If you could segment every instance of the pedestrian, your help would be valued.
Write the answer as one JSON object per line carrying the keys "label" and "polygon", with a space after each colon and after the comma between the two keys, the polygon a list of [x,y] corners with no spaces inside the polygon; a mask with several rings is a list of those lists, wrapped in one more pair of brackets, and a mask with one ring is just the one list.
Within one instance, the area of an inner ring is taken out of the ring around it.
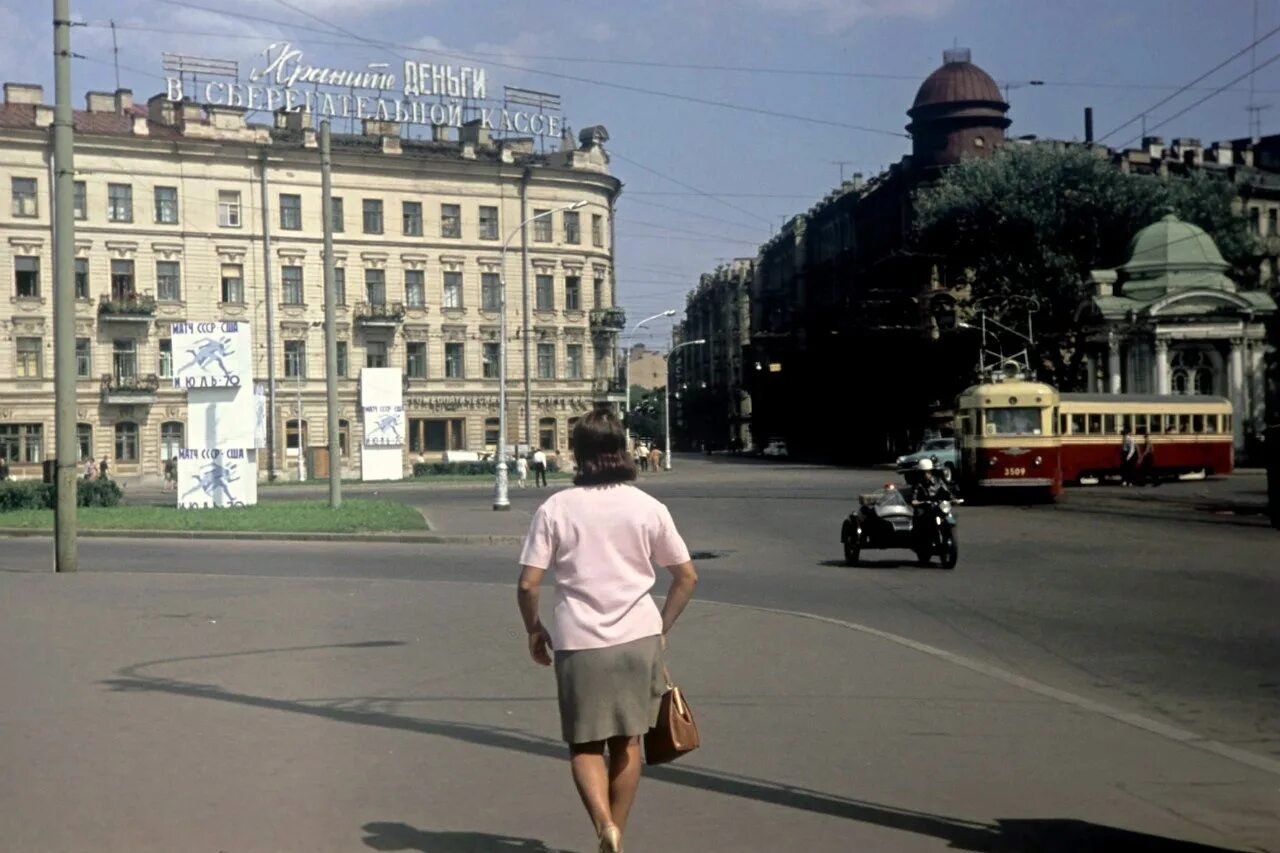
{"label": "pedestrian", "polygon": [[1154,450],[1149,433],[1145,433],[1143,445],[1139,453],[1138,465],[1141,483],[1146,486],[1154,487],[1159,485],[1159,480],[1155,469]]}
{"label": "pedestrian", "polygon": [[109,479],[108,475],[110,466],[109,465],[108,458],[105,454],[98,466],[97,478],[100,479],[105,480]]}
{"label": "pedestrian", "polygon": [[637,442],[634,449],[635,460],[637,467],[640,471],[645,471],[647,467],[647,449],[643,443]]}
{"label": "pedestrian", "polygon": [[6,457],[4,455],[0,455],[0,483],[9,480],[9,468]]}
{"label": "pedestrian", "polygon": [[663,452],[656,445],[650,449],[648,466],[655,472],[659,470],[663,459]]}
{"label": "pedestrian", "polygon": [[174,456],[164,462],[164,491],[176,490],[177,486],[177,457]]}
{"label": "pedestrian", "polygon": [[91,455],[86,458],[83,474],[84,480],[89,481],[96,479],[98,475],[97,463]]}
{"label": "pedestrian", "polygon": [[525,455],[519,455],[516,461],[516,469],[518,484],[521,489],[525,489],[527,485],[528,465],[528,461]]}
{"label": "pedestrian", "polygon": [[[664,686],[666,637],[692,596],[697,578],[689,552],[665,506],[632,485],[637,473],[626,451],[622,423],[609,411],[597,410],[584,415],[575,426],[573,450],[577,465],[574,487],[554,494],[536,511],[522,550],[517,600],[534,662],[554,667],[563,740],[568,743],[572,776],[596,832],[600,851],[619,851],[642,771],[639,738],[656,724]],[[547,570],[553,571],[555,589],[550,630],[539,619],[540,585]],[[650,593],[656,581],[654,564],[664,566],[673,577],[660,611]]]}
{"label": "pedestrian", "polygon": [[532,460],[535,477],[535,486],[544,487],[548,484],[546,475],[547,467],[547,458],[545,453],[541,448],[537,448],[533,454]]}
{"label": "pedestrian", "polygon": [[1134,479],[1137,456],[1137,448],[1135,440],[1127,426],[1122,429],[1121,462],[1121,480],[1123,486],[1132,486]]}

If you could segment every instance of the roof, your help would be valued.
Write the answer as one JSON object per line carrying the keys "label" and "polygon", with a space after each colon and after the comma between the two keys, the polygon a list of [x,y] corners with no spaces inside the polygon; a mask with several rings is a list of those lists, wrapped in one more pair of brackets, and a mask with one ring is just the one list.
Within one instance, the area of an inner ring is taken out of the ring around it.
{"label": "roof", "polygon": [[1160,297],[1172,290],[1207,289],[1234,292],[1237,285],[1225,274],[1229,268],[1211,237],[1201,228],[1170,213],[1157,222],[1140,230],[1128,245],[1128,260],[1117,269],[1122,277],[1121,294],[1146,302]]}
{"label": "roof", "polygon": [[948,61],[928,76],[919,88],[911,109],[909,113],[924,107],[945,104],[978,103],[997,105],[1003,110],[1008,108],[996,83],[988,73],[967,60],[961,61]]}
{"label": "roof", "polygon": [[[135,117],[147,117],[147,108],[134,104],[123,113],[111,112],[91,112],[80,110],[73,110],[74,130],[87,135],[105,135],[134,136],[133,127]],[[33,104],[17,103],[0,103],[0,129],[36,129],[36,112],[37,106]],[[175,128],[147,120],[148,136],[173,139],[181,138],[181,133]]]}
{"label": "roof", "polygon": [[1060,395],[1061,402],[1112,404],[1138,403],[1149,404],[1190,403],[1229,404],[1228,398],[1206,395],[1178,395],[1132,394],[1080,393],[1067,392]]}

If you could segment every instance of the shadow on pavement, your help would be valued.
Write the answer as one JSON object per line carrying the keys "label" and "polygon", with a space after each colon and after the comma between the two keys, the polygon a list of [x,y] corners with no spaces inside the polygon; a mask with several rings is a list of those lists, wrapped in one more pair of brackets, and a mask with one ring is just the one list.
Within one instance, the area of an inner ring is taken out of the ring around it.
{"label": "shadow on pavement", "polygon": [[[1002,819],[986,823],[916,811],[736,774],[689,766],[644,767],[645,776],[665,783],[947,840],[953,849],[991,853],[1110,853],[1231,853],[1227,850],[1070,819]],[[327,646],[308,646],[147,661],[119,669],[118,677],[101,682],[112,691],[162,693],[310,716],[327,720],[449,738],[459,742],[499,748],[565,762],[568,754],[564,742],[513,729],[453,721],[418,718],[372,708],[396,704],[384,697],[369,697],[346,707],[324,706],[227,690],[214,685],[149,675],[141,670],[161,664],[319,649]],[[457,851],[510,849],[547,850],[539,841],[471,833],[433,833],[394,823],[375,823],[364,826],[372,834],[364,843],[412,843],[420,846],[375,847],[386,850],[422,850],[438,853]],[[338,644],[333,648],[375,648],[398,645],[390,641]],[[472,842],[491,846],[458,846]]]}
{"label": "shadow on pavement", "polygon": [[914,559],[898,559],[874,560],[860,559],[856,565],[851,566],[841,559],[830,559],[821,561],[817,565],[824,567],[832,567],[853,570],[869,570],[912,569],[922,571],[939,570],[942,568],[935,559],[927,566],[922,566]]}
{"label": "shadow on pavement", "polygon": [[558,848],[552,848],[538,840],[464,831],[439,831],[421,830],[403,823],[393,822],[370,822],[361,828],[368,836],[362,839],[365,845],[378,851],[420,851],[424,853],[489,853],[493,851],[527,851],[531,853],[570,853]]}

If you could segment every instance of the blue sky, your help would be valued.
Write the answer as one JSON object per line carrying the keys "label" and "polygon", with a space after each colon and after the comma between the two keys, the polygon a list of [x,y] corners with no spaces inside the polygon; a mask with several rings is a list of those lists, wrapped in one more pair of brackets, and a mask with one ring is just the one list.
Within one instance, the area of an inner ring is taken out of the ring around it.
{"label": "blue sky", "polygon": [[[749,255],[788,215],[804,210],[851,172],[876,173],[910,149],[902,127],[915,90],[953,44],[973,49],[973,60],[1010,88],[1012,133],[1071,139],[1083,136],[1083,107],[1093,105],[1098,136],[1132,118],[1254,40],[1254,0],[1150,0],[1053,2],[1000,0],[655,0],[644,3],[561,0],[188,0],[215,12],[158,0],[72,0],[73,18],[91,24],[73,31],[75,93],[114,87],[108,19],[117,23],[121,83],[140,99],[161,90],[161,50],[236,59],[247,67],[268,42],[288,38],[312,59],[344,67],[385,60],[398,67],[400,56],[461,63],[438,52],[470,54],[489,71],[491,88],[511,83],[560,93],[572,128],[602,123],[610,131],[615,173],[627,184],[619,206],[617,260],[621,300],[634,319],[682,304],[697,275],[734,256]],[[49,0],[0,0],[0,79],[52,85]],[[1247,136],[1249,92],[1246,79],[1152,133],[1215,140]],[[1249,70],[1247,54],[1151,114],[1152,126]],[[1256,73],[1254,103],[1275,105],[1261,113],[1263,134],[1280,132],[1280,63],[1279,59]],[[828,124],[722,108],[598,85],[574,77],[818,119]],[[386,47],[304,29],[326,27],[294,9],[300,8],[369,40],[404,46]],[[1258,0],[1258,34],[1280,26],[1280,0]],[[1257,64],[1280,57],[1280,32],[1257,45]],[[1136,122],[1106,141],[1123,144],[1141,132]],[[711,70],[687,65],[748,67],[773,71]],[[664,327],[655,323],[650,343],[661,343]],[[247,15],[286,22],[286,27],[247,19]]]}

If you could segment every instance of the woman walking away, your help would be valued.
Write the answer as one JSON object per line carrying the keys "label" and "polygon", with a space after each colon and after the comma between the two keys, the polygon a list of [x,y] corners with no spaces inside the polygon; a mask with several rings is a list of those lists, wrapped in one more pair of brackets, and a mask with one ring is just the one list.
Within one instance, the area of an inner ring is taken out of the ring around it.
{"label": "woman walking away", "polygon": [[525,488],[527,484],[528,468],[528,461],[525,455],[519,455],[516,461],[516,468],[518,484],[521,489]]}
{"label": "woman walking away", "polygon": [[[620,422],[608,411],[594,411],[582,417],[574,429],[575,487],[553,495],[536,511],[523,547],[518,602],[533,660],[544,666],[554,663],[563,739],[569,744],[572,777],[599,839],[599,851],[619,851],[641,772],[639,737],[655,725],[665,684],[662,661],[667,634],[692,596],[697,577],[687,549],[665,506],[629,483],[637,477]],[[555,590],[550,631],[539,620],[540,584],[547,569],[554,573]],[[654,563],[666,567],[673,577],[661,612],[649,593],[655,582]]]}

